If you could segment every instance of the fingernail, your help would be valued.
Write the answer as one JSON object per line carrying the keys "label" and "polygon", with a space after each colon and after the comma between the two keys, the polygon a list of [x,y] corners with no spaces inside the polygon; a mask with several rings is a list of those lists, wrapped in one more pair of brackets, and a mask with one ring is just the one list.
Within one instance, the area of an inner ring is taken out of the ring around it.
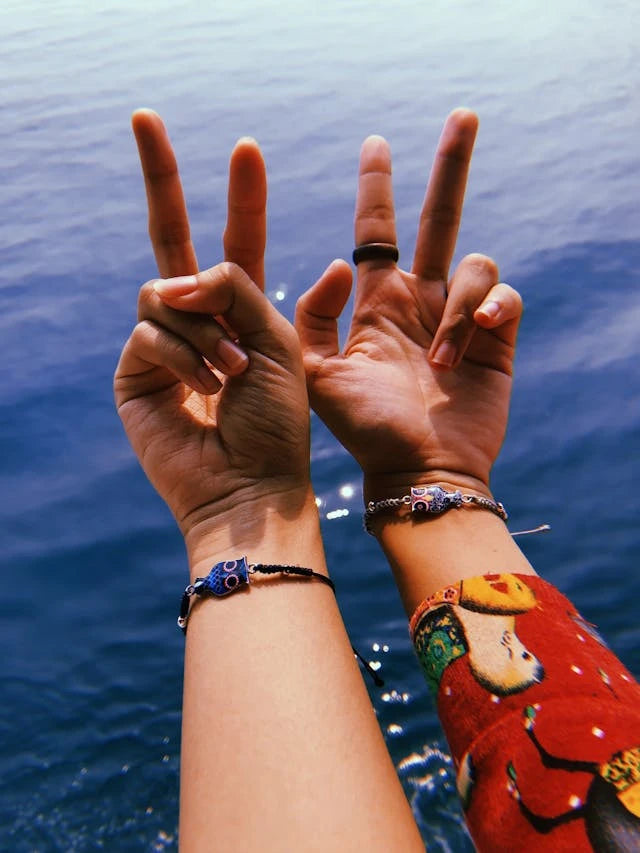
{"label": "fingernail", "polygon": [[203,365],[196,369],[196,376],[204,391],[211,393],[215,393],[222,387],[221,383],[215,375],[206,367]]}
{"label": "fingernail", "polygon": [[227,367],[231,371],[237,373],[242,371],[247,367],[249,360],[247,354],[239,347],[231,341],[225,338],[221,338],[216,345],[216,352],[219,358]]}
{"label": "fingernail", "polygon": [[245,144],[258,145],[257,141],[254,137],[248,136],[243,136],[238,139],[235,145],[235,147]]}
{"label": "fingernail", "polygon": [[162,297],[177,297],[187,295],[195,291],[198,286],[197,277],[192,275],[172,278],[163,280],[156,280],[153,285],[156,292]]}
{"label": "fingernail", "polygon": [[489,319],[495,319],[500,312],[501,308],[500,304],[493,300],[489,300],[478,308],[478,313],[481,313]]}
{"label": "fingernail", "polygon": [[450,367],[454,364],[456,357],[456,349],[453,343],[448,340],[444,340],[439,346],[431,360],[432,362],[445,367]]}

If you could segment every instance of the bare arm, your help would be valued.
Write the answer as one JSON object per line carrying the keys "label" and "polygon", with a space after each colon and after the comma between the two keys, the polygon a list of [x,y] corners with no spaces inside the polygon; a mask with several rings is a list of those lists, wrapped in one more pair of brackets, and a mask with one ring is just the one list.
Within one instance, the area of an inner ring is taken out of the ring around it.
{"label": "bare arm", "polygon": [[[224,263],[198,275],[175,158],[159,116],[145,111],[133,118],[149,196],[151,237],[162,276],[171,282],[145,284],[139,298],[139,321],[123,351],[115,379],[116,402],[130,440],[150,480],[170,506],[185,538],[191,578],[205,576],[215,563],[246,555],[251,563],[297,564],[326,575],[318,517],[309,477],[308,402],[296,333],[262,295],[266,191],[263,160],[254,141],[241,141],[232,154]],[[258,580],[227,598],[197,600],[190,613],[186,641],[181,772],[180,841],[184,851],[379,850],[421,850],[423,845],[383,741],[331,590],[319,581],[275,576]],[[177,594],[187,579],[176,574]]]}

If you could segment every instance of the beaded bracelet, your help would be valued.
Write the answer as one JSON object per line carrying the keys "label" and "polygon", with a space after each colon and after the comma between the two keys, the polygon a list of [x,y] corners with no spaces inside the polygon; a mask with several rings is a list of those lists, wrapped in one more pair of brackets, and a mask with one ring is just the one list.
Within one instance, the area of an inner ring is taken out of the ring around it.
{"label": "beaded bracelet", "polygon": [[376,501],[370,501],[367,505],[363,518],[365,530],[371,535],[375,535],[371,527],[371,521],[375,515],[389,509],[395,509],[405,506],[410,507],[411,513],[436,515],[441,514],[452,508],[459,508],[466,505],[474,505],[490,511],[506,522],[508,515],[503,505],[488,498],[470,494],[464,494],[460,491],[448,492],[439,485],[411,487],[409,495],[405,495],[399,498],[389,498]]}
{"label": "beaded bracelet", "polygon": [[[206,577],[200,577],[186,587],[181,599],[179,615],[177,623],[185,635],[190,612],[191,600],[193,596],[203,597],[208,596],[219,598],[224,597],[250,584],[250,576],[254,574],[294,576],[311,580],[317,580],[330,587],[335,596],[335,585],[330,578],[309,568],[290,565],[260,564],[249,564],[245,556],[236,559],[224,561],[215,564]],[[355,655],[373,679],[376,686],[384,686],[384,681],[356,649],[352,646]]]}

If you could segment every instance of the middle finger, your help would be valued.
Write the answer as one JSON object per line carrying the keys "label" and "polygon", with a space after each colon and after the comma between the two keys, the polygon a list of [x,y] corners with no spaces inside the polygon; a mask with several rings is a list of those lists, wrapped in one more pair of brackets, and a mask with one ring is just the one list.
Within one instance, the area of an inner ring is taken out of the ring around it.
{"label": "middle finger", "polygon": [[259,287],[264,291],[264,258],[266,243],[266,219],[267,185],[265,164],[258,144],[252,138],[243,138],[234,146],[229,166],[228,209],[227,222],[223,238],[225,259],[239,265]]}
{"label": "middle finger", "polygon": [[447,281],[449,268],[454,253],[462,211],[469,168],[478,125],[477,116],[468,109],[456,109],[446,120],[437,148],[420,217],[412,273],[424,279],[436,281]]}

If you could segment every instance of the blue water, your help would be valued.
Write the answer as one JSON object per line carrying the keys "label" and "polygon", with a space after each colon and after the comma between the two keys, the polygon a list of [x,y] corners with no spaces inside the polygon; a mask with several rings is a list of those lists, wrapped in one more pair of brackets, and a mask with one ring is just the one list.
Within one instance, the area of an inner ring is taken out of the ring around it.
{"label": "blue water", "polygon": [[[373,0],[186,2],[105,0],[91,4],[5,0],[0,11],[0,185],[1,527],[2,697],[0,719],[0,849],[13,851],[176,850],[182,639],[175,627],[177,598],[186,575],[183,547],[168,512],[140,472],[113,410],[110,385],[120,346],[133,326],[138,285],[156,272],[146,236],[144,195],[128,122],[132,108],[151,105],[164,116],[177,148],[202,267],[219,260],[228,153],[237,137],[249,133],[261,140],[270,171],[269,291],[285,294],[279,306],[291,317],[296,298],[334,256],[349,257],[358,148],[367,133],[383,133],[393,145],[400,253],[409,259],[430,158],[445,114],[460,103],[478,109],[482,122],[457,256],[482,250],[499,260],[503,278],[521,289],[526,303],[510,429],[492,484],[511,512],[513,528],[551,522],[554,532],[522,543],[539,571],[569,594],[637,676],[640,672],[638,600],[640,401],[640,170],[637,73],[640,6],[630,1],[559,0],[549,10],[530,0],[512,2]],[[455,797],[452,769],[427,690],[413,659],[397,594],[375,543],[361,532],[358,469],[314,418],[313,466],[331,564],[352,642],[381,664],[387,687],[372,693],[381,724],[430,850],[471,851]]]}

